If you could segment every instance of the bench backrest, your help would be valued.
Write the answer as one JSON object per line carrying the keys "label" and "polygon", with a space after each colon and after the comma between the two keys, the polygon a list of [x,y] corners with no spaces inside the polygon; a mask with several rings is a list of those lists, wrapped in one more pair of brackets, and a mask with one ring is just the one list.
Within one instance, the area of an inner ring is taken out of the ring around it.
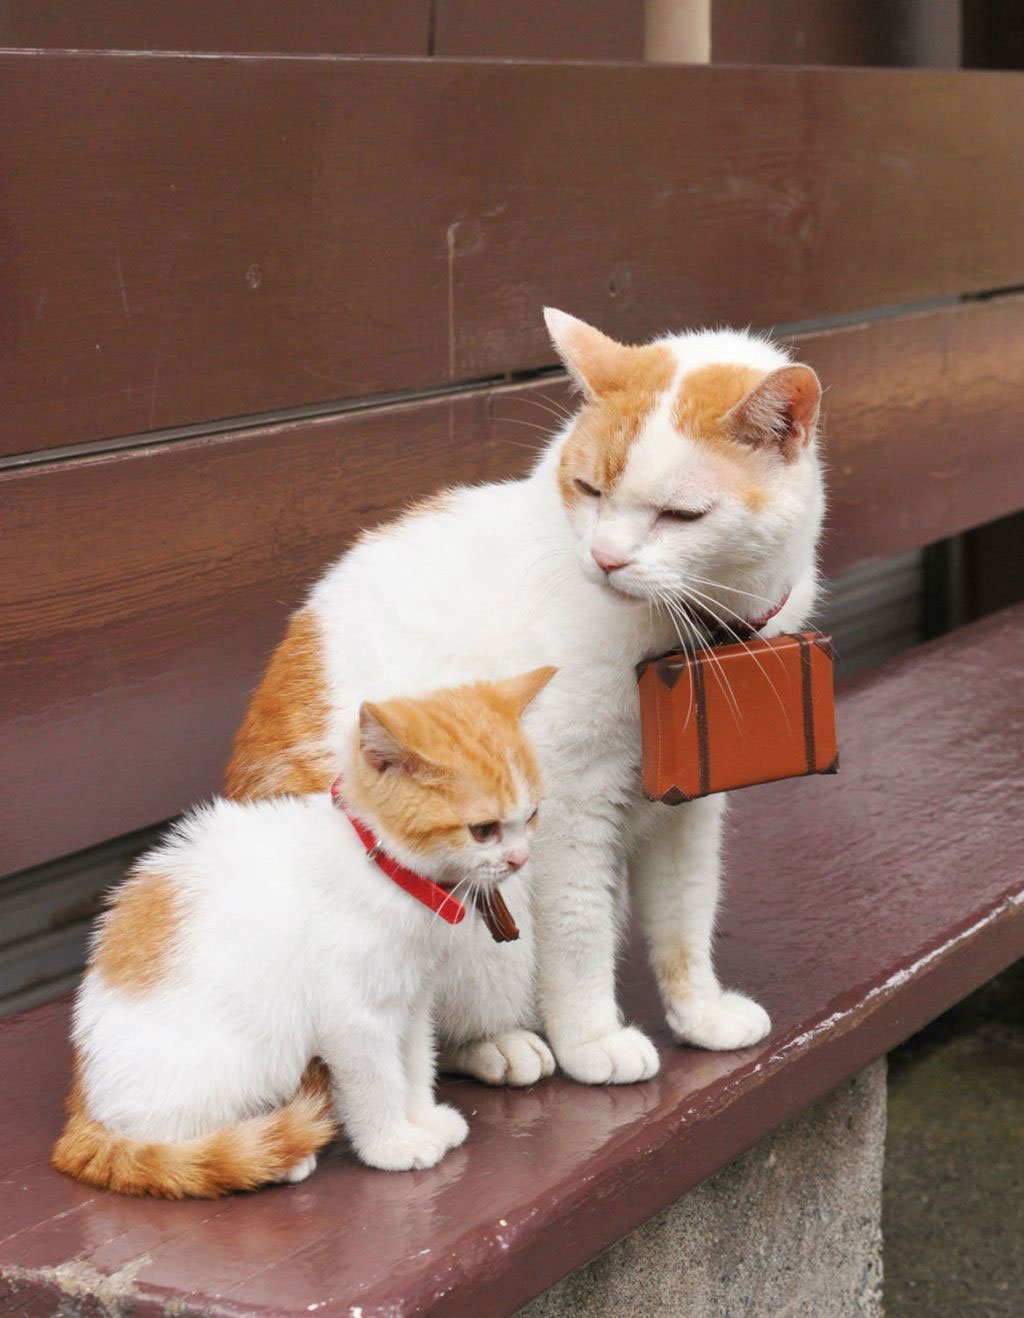
{"label": "bench backrest", "polygon": [[824,379],[832,511],[824,558],[829,572],[936,540],[1024,506],[1024,296],[1000,292],[1024,285],[1024,79],[1014,74],[917,71],[722,68],[13,52],[0,58],[0,150],[4,303],[0,309],[0,500],[3,522],[0,758],[6,767],[0,874],[160,821],[216,787],[246,696],[303,588],[358,530],[441,484],[520,473],[547,417],[537,400],[566,398],[538,312],[558,304],[625,338],[714,320],[780,327]]}

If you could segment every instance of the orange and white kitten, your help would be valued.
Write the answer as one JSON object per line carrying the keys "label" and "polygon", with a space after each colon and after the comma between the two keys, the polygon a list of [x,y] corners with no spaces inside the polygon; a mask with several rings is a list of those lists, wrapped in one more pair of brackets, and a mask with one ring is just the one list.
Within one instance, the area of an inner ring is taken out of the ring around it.
{"label": "orange and white kitten", "polygon": [[[325,793],[240,804],[221,800],[191,812],[165,842],[142,858],[101,921],[74,1013],[75,1074],[67,1124],[52,1156],[55,1168],[92,1185],[132,1194],[210,1197],[275,1181],[304,1179],[340,1121],[359,1157],[370,1166],[392,1170],[430,1167],[466,1138],[467,1124],[457,1110],[435,1102],[431,1000],[439,969],[448,957],[457,960],[470,927],[482,921],[469,902],[462,928],[446,922],[373,863],[352,819],[373,833],[388,857],[459,896],[484,893],[514,873],[521,895],[541,786],[534,758],[519,723],[520,715],[556,671],[548,666],[514,678],[362,706],[358,727],[341,756],[343,811]],[[525,895],[515,916],[527,918]]]}

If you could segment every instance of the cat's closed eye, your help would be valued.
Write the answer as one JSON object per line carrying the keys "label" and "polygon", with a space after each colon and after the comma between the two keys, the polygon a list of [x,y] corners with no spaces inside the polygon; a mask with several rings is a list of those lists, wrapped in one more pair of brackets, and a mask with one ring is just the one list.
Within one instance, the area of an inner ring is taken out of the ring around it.
{"label": "cat's closed eye", "polygon": [[585,481],[581,479],[577,478],[574,483],[578,491],[589,498],[601,498],[601,491],[596,488]]}
{"label": "cat's closed eye", "polygon": [[492,839],[498,834],[499,829],[499,825],[497,821],[488,821],[478,824],[470,825],[469,830],[474,839],[481,843]]}
{"label": "cat's closed eye", "polygon": [[709,512],[711,508],[699,509],[666,509],[659,510],[658,522],[668,522],[683,523],[696,521],[701,519]]}

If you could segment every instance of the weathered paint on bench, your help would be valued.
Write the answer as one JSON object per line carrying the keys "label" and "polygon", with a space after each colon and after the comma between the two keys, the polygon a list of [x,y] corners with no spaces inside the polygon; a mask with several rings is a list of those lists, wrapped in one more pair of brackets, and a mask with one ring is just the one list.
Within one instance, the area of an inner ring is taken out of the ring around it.
{"label": "weathered paint on bench", "polygon": [[392,1176],[358,1167],[336,1148],[309,1182],[214,1204],[137,1202],[94,1193],[53,1174],[44,1162],[58,1126],[67,1068],[66,1003],[47,1007],[0,1025],[0,1313],[51,1315],[61,1300],[91,1314],[82,1296],[102,1294],[134,1303],[133,1314],[286,1315],[497,1315],[510,1313],[981,983],[1024,952],[1024,879],[1019,846],[1024,827],[1024,697],[1020,665],[1024,634],[1024,605],[919,650],[852,684],[839,702],[842,767],[839,778],[796,780],[737,795],[719,956],[725,979],[756,994],[771,1009],[775,1028],[763,1047],[717,1056],[671,1046],[640,953],[634,948],[624,972],[624,999],[632,1015],[657,1033],[665,1070],[647,1085],[592,1090],[556,1080],[526,1092],[489,1091],[468,1082],[444,1087],[473,1123],[469,1142],[430,1172]]}

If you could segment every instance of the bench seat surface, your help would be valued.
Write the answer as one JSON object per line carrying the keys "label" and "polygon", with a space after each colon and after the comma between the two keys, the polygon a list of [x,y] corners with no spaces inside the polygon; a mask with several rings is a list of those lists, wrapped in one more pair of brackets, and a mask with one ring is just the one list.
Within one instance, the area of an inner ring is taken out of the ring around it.
{"label": "bench seat surface", "polygon": [[59,1127],[68,1066],[66,1001],[0,1024],[0,1313],[51,1314],[62,1298],[77,1313],[133,1301],[131,1312],[203,1314],[502,1314],[524,1303],[1024,953],[1024,891],[1020,847],[1024,821],[1024,606],[912,652],[849,685],[839,699],[841,774],[756,788],[734,797],[719,958],[724,980],[757,996],[771,1011],[775,1028],[762,1046],[734,1054],[709,1054],[671,1044],[643,957],[634,945],[622,971],[626,1011],[654,1034],[662,1052],[662,1073],[649,1084],[593,1090],[556,1079],[523,1093],[493,1090],[468,1082],[445,1082],[443,1094],[471,1119],[470,1140],[430,1172],[388,1175],[358,1167],[342,1147],[330,1150],[309,1182],[214,1203],[134,1201],[90,1191],[51,1172],[45,1159]]}

